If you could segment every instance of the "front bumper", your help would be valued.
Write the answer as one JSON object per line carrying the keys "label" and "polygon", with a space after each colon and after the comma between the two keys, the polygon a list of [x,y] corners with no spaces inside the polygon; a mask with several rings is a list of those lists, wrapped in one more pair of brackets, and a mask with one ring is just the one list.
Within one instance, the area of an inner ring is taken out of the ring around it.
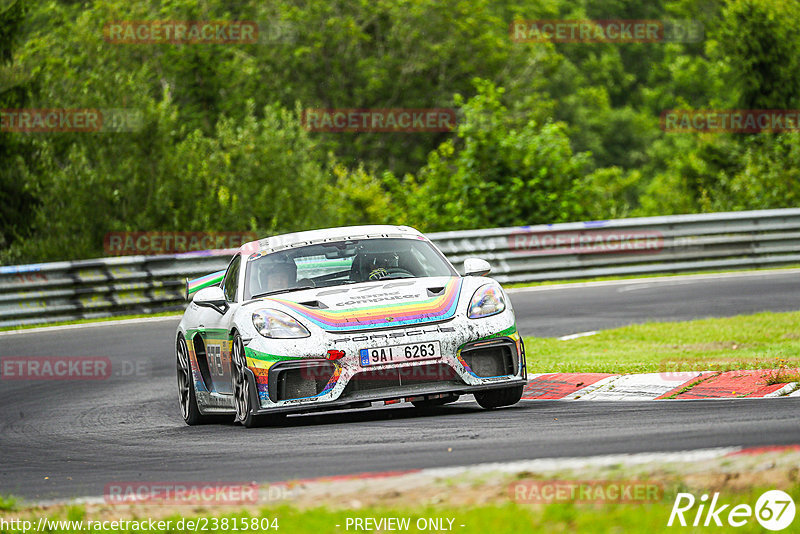
{"label": "front bumper", "polygon": [[[254,411],[254,415],[302,413],[325,411],[362,407],[366,407],[365,403],[401,400],[421,400],[426,397],[436,395],[463,395],[487,390],[524,385],[528,382],[520,377],[508,380],[480,385],[466,385],[458,386],[450,384],[434,384],[428,385],[402,386],[395,389],[384,389],[377,392],[360,392],[346,398],[332,401],[311,401],[295,404],[287,404],[266,408],[262,406]],[[255,376],[250,371],[251,384],[254,383]],[[256,401],[255,393],[251,387],[253,396],[251,400]]]}
{"label": "front bumper", "polygon": [[[335,346],[345,350],[352,358],[332,362],[319,358],[282,359],[270,362],[248,358],[248,377],[251,381],[252,405],[257,407],[254,414],[296,413],[357,407],[378,401],[418,400],[441,395],[459,395],[526,384],[525,350],[522,340],[513,325],[494,333],[470,339],[475,333],[441,332],[438,340],[443,348],[440,359],[412,364],[396,364],[361,367],[356,358],[360,347],[369,346],[369,341],[360,336]],[[433,338],[432,332],[422,333],[418,339],[421,343]],[[380,337],[372,342],[373,346],[390,343]],[[436,326],[442,331],[448,327]],[[483,360],[475,355],[487,356]]]}

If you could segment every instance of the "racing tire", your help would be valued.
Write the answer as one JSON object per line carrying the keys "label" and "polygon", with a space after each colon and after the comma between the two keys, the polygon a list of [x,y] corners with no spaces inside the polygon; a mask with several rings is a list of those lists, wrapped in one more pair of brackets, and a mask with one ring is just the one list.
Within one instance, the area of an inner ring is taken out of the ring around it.
{"label": "racing tire", "polygon": [[235,332],[231,354],[233,390],[236,413],[235,421],[240,423],[247,428],[261,427],[275,424],[284,420],[286,416],[278,415],[254,415],[251,390],[252,385],[246,372],[246,361],[244,344],[240,335]]}
{"label": "racing tire", "polygon": [[417,401],[412,401],[412,405],[416,408],[421,409],[427,409],[441,406],[452,403],[457,401],[460,397],[458,394],[453,396],[425,400]]}
{"label": "racing tire", "polygon": [[516,404],[520,401],[524,390],[524,385],[520,385],[506,388],[477,392],[473,394],[478,404],[485,409],[492,409]]}
{"label": "racing tire", "polygon": [[181,408],[183,418],[186,424],[191,426],[205,424],[231,422],[229,417],[214,415],[205,415],[201,413],[197,403],[191,366],[188,348],[185,338],[181,335],[178,339],[176,346],[176,361],[177,379],[179,394],[179,401]]}

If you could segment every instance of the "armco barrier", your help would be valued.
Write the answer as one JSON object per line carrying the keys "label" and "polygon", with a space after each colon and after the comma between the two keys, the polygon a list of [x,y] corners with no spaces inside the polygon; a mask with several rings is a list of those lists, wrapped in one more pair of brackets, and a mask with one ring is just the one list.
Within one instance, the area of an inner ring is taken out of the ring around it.
{"label": "armco barrier", "polygon": [[[771,210],[654,217],[436,233],[428,235],[458,268],[470,256],[482,257],[492,264],[494,278],[505,283],[653,273],[668,273],[723,269],[741,269],[800,264],[800,209]],[[0,326],[42,323],[134,313],[183,310],[186,306],[184,280],[225,268],[233,250],[218,250],[178,255],[117,257],[89,260],[0,267]]]}

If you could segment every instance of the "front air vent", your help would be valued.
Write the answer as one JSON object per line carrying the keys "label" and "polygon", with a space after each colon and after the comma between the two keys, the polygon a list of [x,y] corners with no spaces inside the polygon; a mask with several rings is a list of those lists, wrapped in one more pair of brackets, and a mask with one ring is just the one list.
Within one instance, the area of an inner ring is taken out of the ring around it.
{"label": "front air vent", "polygon": [[321,302],[317,300],[313,300],[315,301],[310,301],[298,303],[301,305],[308,308],[319,309],[328,309],[328,306]]}
{"label": "front air vent", "polygon": [[462,358],[467,364],[472,372],[479,377],[483,378],[501,376],[507,376],[516,374],[518,357],[515,344],[509,341],[492,343],[478,343],[463,349],[461,354]]}
{"label": "front air vent", "polygon": [[212,391],[212,383],[206,352],[205,344],[200,334],[195,334],[192,339],[192,343],[194,348],[196,359],[202,379],[202,380],[207,391]]}
{"label": "front air vent", "polygon": [[353,376],[343,392],[342,397],[346,397],[361,392],[369,392],[395,388],[402,386],[419,386],[423,385],[434,386],[446,383],[455,384],[463,384],[454,369],[443,363],[429,364],[369,370],[360,372]]}
{"label": "front air vent", "polygon": [[300,361],[284,362],[276,364],[269,370],[268,389],[270,400],[277,402],[287,400],[313,397],[321,393],[329,382],[335,371],[335,366],[332,362],[321,360],[313,360],[309,361]]}

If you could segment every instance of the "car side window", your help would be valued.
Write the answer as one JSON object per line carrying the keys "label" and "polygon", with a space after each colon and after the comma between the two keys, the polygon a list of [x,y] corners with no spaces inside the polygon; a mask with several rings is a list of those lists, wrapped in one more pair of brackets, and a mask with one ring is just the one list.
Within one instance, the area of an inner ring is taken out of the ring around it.
{"label": "car side window", "polygon": [[238,279],[240,267],[241,257],[237,255],[233,260],[229,266],[222,284],[223,291],[226,299],[229,302],[236,302],[236,292],[238,285]]}

